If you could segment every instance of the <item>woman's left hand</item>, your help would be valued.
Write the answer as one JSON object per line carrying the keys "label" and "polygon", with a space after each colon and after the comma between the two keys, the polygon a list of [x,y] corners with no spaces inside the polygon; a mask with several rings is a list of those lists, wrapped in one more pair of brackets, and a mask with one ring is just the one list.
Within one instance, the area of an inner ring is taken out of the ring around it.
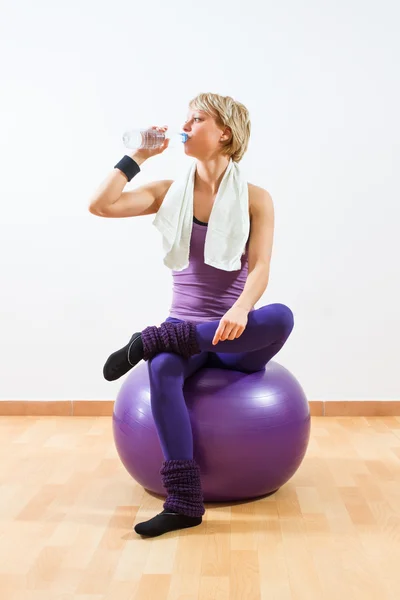
{"label": "woman's left hand", "polygon": [[213,345],[217,344],[219,340],[223,341],[228,339],[231,340],[240,337],[246,327],[248,319],[248,310],[234,306],[228,310],[222,318],[217,329],[212,343]]}

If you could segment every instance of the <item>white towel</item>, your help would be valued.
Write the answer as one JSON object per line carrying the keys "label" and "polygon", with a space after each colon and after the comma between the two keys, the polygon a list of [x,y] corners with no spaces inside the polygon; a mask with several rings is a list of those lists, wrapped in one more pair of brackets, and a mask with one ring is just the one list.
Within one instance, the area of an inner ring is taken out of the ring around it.
{"label": "white towel", "polygon": [[[250,230],[248,184],[244,179],[237,163],[230,159],[212,208],[208,224],[205,241],[204,256],[205,263],[216,268],[228,271],[240,270],[241,266],[241,257],[244,253]],[[164,264],[171,269],[181,271],[189,265],[190,242],[193,224],[193,201],[194,181],[196,170],[196,161],[191,166],[186,176],[181,179],[174,181],[170,187],[152,224],[159,230],[163,237]]]}

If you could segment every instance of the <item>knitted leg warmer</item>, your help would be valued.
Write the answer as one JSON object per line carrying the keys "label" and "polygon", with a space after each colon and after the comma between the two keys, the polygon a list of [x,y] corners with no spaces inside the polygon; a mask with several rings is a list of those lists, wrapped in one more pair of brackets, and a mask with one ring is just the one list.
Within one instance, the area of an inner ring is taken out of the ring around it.
{"label": "knitted leg warmer", "polygon": [[168,495],[164,505],[164,509],[192,517],[200,517],[206,512],[203,503],[203,496],[200,475],[200,469],[195,460],[169,460],[164,462],[160,472],[164,486],[167,491]]}
{"label": "knitted leg warmer", "polygon": [[163,322],[160,327],[154,326],[150,326],[144,329],[141,333],[141,338],[143,346],[143,360],[147,361],[156,354],[163,352],[173,352],[188,358],[193,355],[201,352],[196,335],[196,328],[195,324],[189,321],[184,321],[179,323]]}

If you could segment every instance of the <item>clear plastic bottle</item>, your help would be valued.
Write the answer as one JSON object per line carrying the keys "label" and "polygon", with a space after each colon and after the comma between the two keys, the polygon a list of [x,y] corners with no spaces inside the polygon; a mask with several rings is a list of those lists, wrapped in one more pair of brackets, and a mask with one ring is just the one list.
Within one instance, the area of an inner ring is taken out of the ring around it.
{"label": "clear plastic bottle", "polygon": [[125,132],[123,136],[123,142],[126,147],[132,149],[153,149],[163,144],[165,139],[166,138],[170,139],[169,147],[176,147],[181,143],[185,143],[189,137],[186,133],[175,131],[166,131],[165,133],[152,129],[132,129]]}

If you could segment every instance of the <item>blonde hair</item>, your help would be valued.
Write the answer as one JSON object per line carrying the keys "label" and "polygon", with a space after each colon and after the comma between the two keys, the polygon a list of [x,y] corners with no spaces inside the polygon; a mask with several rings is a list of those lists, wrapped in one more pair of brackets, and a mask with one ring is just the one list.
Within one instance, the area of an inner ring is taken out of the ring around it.
{"label": "blonde hair", "polygon": [[248,147],[251,130],[251,124],[248,109],[241,103],[228,96],[223,96],[212,93],[200,93],[189,103],[189,107],[202,110],[214,117],[216,122],[219,127],[229,127],[232,133],[231,139],[222,144],[223,149],[222,154],[228,156],[236,163],[240,162]]}

